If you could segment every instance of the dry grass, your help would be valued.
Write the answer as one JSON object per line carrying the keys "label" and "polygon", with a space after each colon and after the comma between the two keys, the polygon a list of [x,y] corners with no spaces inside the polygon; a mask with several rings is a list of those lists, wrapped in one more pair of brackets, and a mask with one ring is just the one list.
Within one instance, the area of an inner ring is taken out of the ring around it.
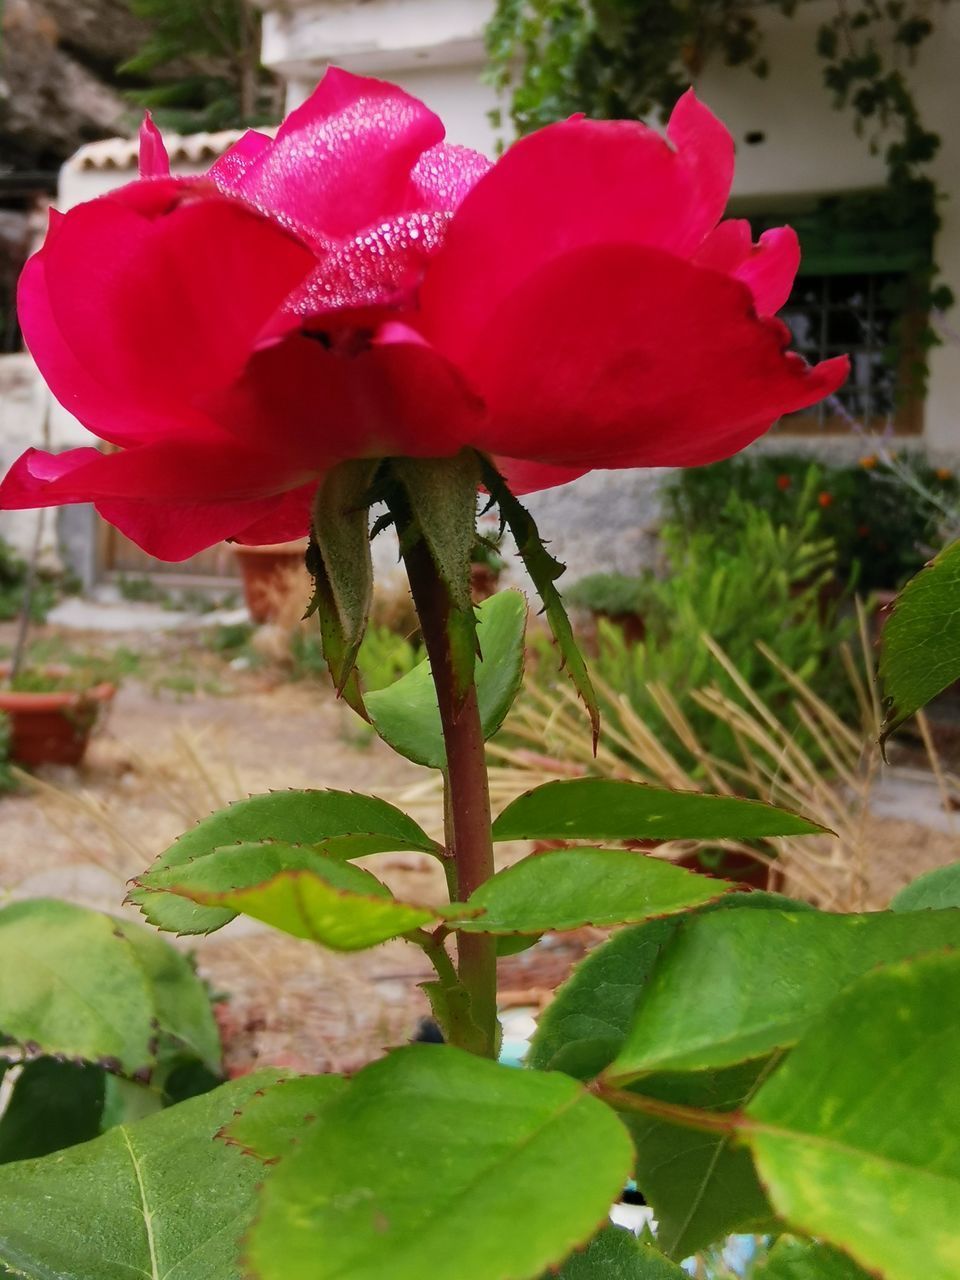
{"label": "dry grass", "polygon": [[[793,692],[789,712],[778,715],[749,687],[717,644],[707,635],[702,640],[737,690],[737,697],[727,696],[714,684],[693,693],[696,704],[730,726],[737,746],[736,758],[725,759],[709,753],[670,691],[654,683],[647,688],[670,732],[659,736],[643,722],[625,695],[593,677],[605,709],[604,729],[595,759],[592,755],[583,710],[570,686],[562,680],[549,687],[530,682],[508,720],[505,740],[490,743],[491,789],[496,807],[502,807],[521,792],[558,776],[594,775],[637,780],[673,788],[752,796],[801,812],[836,834],[819,837],[770,838],[748,845],[731,839],[712,844],[766,862],[776,860],[787,891],[833,910],[858,910],[867,907],[870,798],[884,766],[878,744],[881,711],[876,693],[872,646],[861,610],[859,645],[840,654],[859,706],[860,723],[854,727],[844,723],[812,689],[763,645],[760,651],[785,679]],[[933,770],[945,798],[956,788],[936,758],[925,724],[921,723]],[[661,856],[674,858],[697,850],[697,842],[673,841],[660,847]],[[817,760],[786,722],[802,725],[816,747]],[[408,792],[410,800],[421,803],[429,797]]]}

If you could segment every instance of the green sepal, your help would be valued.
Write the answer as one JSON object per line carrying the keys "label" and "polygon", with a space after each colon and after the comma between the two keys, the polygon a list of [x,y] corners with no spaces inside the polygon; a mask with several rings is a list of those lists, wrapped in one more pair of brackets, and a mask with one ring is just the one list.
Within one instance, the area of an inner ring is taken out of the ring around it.
{"label": "green sepal", "polygon": [[571,625],[560,594],[555,584],[566,568],[547,551],[532,516],[513,495],[504,479],[490,461],[480,455],[483,483],[498,505],[502,520],[513,536],[518,552],[543,604],[546,617],[561,655],[561,663],[565,668],[588,712],[591,724],[595,751],[599,739],[600,725],[599,704],[583,657],[576,643]]}
{"label": "green sepal", "polygon": [[315,592],[305,617],[316,611],[319,616],[323,653],[338,693],[361,715],[365,714],[355,670],[356,658],[363,638],[372,599],[373,575],[369,535],[369,491],[378,464],[375,460],[358,459],[338,464],[325,478],[318,490],[313,511],[312,534],[307,563],[315,583]]}
{"label": "green sepal", "polygon": [[402,486],[409,521],[402,530],[400,539],[414,541],[420,536],[446,589],[448,601],[447,627],[449,651],[457,701],[461,703],[473,683],[477,648],[476,622],[471,591],[471,560],[476,538],[476,496],[480,478],[477,455],[468,449],[452,457],[419,459],[399,458],[391,460],[391,468]]}

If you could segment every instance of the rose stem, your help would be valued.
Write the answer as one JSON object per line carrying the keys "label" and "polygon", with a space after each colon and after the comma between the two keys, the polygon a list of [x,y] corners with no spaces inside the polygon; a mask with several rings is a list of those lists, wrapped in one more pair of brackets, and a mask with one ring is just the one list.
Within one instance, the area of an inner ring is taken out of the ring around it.
{"label": "rose stem", "polygon": [[[445,843],[455,860],[457,897],[462,901],[494,874],[489,793],[483,736],[475,687],[473,683],[458,709],[448,632],[449,602],[447,590],[421,537],[404,552],[404,559],[437,694],[447,759],[445,775]],[[497,1056],[496,979],[496,941],[494,936],[457,931],[458,977],[468,997],[481,1053],[492,1058]]]}

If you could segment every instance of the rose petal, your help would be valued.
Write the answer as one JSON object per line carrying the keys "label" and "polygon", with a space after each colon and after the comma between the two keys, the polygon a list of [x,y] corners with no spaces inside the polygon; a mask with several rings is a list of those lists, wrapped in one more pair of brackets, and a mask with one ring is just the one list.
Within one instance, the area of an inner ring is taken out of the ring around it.
{"label": "rose petal", "polygon": [[729,220],[719,224],[705,239],[693,256],[693,262],[742,280],[751,290],[758,313],[762,315],[773,315],[784,305],[791,291],[800,262],[800,246],[795,232],[789,227],[774,228],[763,233],[758,243],[753,243],[749,223],[744,220]]}
{"label": "rose petal", "polygon": [[312,264],[311,253],[274,225],[231,199],[198,193],[193,185],[153,178],[73,209],[57,223],[55,233],[28,263],[20,280],[19,309],[25,340],[51,390],[66,408],[104,439],[119,443],[203,428],[203,420],[192,406],[199,394],[230,382],[241,370],[266,322]]}
{"label": "rose petal", "polygon": [[412,210],[421,202],[410,173],[423,153],[443,140],[443,124],[423,104],[395,86],[331,68],[308,100],[286,118],[271,146],[263,148],[236,183],[236,191],[263,211],[280,215],[288,225],[303,228],[321,240],[348,237],[395,214]]}
{"label": "rose petal", "polygon": [[225,152],[211,165],[206,176],[222,190],[233,193],[245,173],[264,151],[273,145],[273,140],[270,136],[254,130],[248,130]]}
{"label": "rose petal", "polygon": [[847,359],[830,360],[811,369],[798,355],[786,352],[790,334],[780,321],[758,318],[750,292],[742,283],[653,249],[619,245],[579,250],[556,260],[519,288],[492,315],[460,366],[487,405],[489,415],[479,445],[488,452],[557,466],[604,467],[695,465],[725,457],[760,434],[783,414],[810,405],[837,389],[847,374]]}
{"label": "rose petal", "polygon": [[161,134],[148,111],[145,115],[139,131],[139,163],[138,170],[140,178],[166,177],[170,175],[170,161]]}
{"label": "rose petal", "polygon": [[448,456],[458,451],[478,432],[483,409],[455,369],[420,339],[365,345],[354,352],[337,337],[295,335],[256,354],[233,387],[206,403],[207,412],[246,448],[267,440],[283,464],[294,470],[324,470],[335,461],[357,456]]}
{"label": "rose petal", "polygon": [[447,351],[468,349],[494,309],[520,282],[555,257],[578,247],[619,242],[656,247],[684,256],[692,253],[722,215],[733,174],[733,144],[727,130],[689,91],[678,103],[667,129],[671,143],[639,122],[571,120],[544,128],[515,143],[464,200],[451,224],[444,243],[427,270],[421,295],[425,330],[432,339],[443,333]]}

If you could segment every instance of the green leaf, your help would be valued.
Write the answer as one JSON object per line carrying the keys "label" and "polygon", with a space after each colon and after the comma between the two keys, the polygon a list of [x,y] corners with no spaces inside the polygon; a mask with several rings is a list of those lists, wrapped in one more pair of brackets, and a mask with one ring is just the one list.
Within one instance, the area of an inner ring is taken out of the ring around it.
{"label": "green leaf", "polygon": [[[613,1061],[624,1042],[635,1011],[662,950],[674,936],[684,917],[658,919],[619,932],[587,955],[561,987],[539,1019],[527,1059],[528,1065],[543,1070],[562,1070],[584,1080],[594,1077]],[[726,895],[702,910],[771,909],[797,910],[805,907],[777,894],[753,892]]]}
{"label": "green leaf", "polygon": [[686,920],[660,959],[636,1011],[626,1042],[606,1075],[622,1082],[651,1072],[708,1070],[761,1056],[796,1043],[823,1008],[847,986],[872,967],[960,943],[960,911],[839,915],[816,912],[720,911]]}
{"label": "green leaf", "polygon": [[890,910],[900,912],[908,912],[960,907],[960,863],[955,863],[938,868],[922,875],[903,888],[891,901]]}
{"label": "green leaf", "polygon": [[275,1163],[289,1153],[295,1143],[299,1141],[306,1127],[315,1121],[319,1109],[344,1088],[346,1083],[341,1076],[331,1074],[281,1079],[254,1094],[234,1115],[218,1134],[218,1138],[240,1148],[246,1154],[268,1164]]}
{"label": "green leaf", "polygon": [[503,478],[488,459],[481,457],[483,481],[488,491],[496,501],[503,521],[512,533],[520,556],[543,604],[546,617],[561,656],[561,661],[589,714],[595,749],[599,738],[600,726],[599,706],[586,664],[575,640],[570,622],[555,582],[563,573],[566,567],[547,552],[532,516],[512,494]]}
{"label": "green leaf", "polygon": [[880,670],[887,706],[883,735],[884,739],[907,719],[960,676],[960,545],[959,541],[949,546],[907,584],[898,597],[883,632]]}
{"label": "green leaf", "polygon": [[346,859],[377,853],[412,850],[438,854],[438,846],[413,820],[392,805],[377,797],[335,790],[290,790],[255,796],[233,804],[211,815],[179,838],[136,882],[127,899],[137,905],[150,923],[163,930],[184,934],[210,932],[229,922],[235,912],[207,909],[155,889],[164,888],[162,872],[231,844],[274,841],[311,846],[323,853]]}
{"label": "green leaf", "polygon": [[357,655],[365,630],[372,598],[373,576],[369,534],[369,491],[377,465],[376,460],[356,459],[339,464],[328,473],[318,491],[313,512],[313,539],[307,564],[315,578],[315,595],[307,614],[315,608],[319,614],[323,652],[337,691],[343,693],[350,682],[347,700],[362,714],[362,705],[353,675]]}
{"label": "green leaf", "polygon": [[163,940],[139,925],[117,919],[114,924],[130,945],[148,980],[159,1035],[157,1057],[166,1067],[184,1059],[199,1061],[208,1070],[222,1077],[222,1046],[208,991],[187,958]]}
{"label": "green leaf", "polygon": [[730,883],[688,872],[667,862],[632,851],[581,848],[533,854],[494,875],[471,895],[466,905],[483,913],[457,926],[463,931],[498,934],[525,934],[574,929],[587,924],[598,926],[632,923],[685,910],[715,898],[735,887]]}
{"label": "green leaf", "polygon": [[772,1250],[767,1261],[755,1274],[755,1280],[869,1280],[868,1276],[849,1257],[827,1246],[811,1242],[781,1239]]}
{"label": "green leaf", "polygon": [[0,1033],[41,1053],[96,1063],[129,1076],[149,1075],[157,1065],[159,1048],[168,1051],[171,1041],[215,1065],[219,1058],[219,1043],[207,995],[187,960],[159,939],[101,913],[60,901],[40,899],[15,903],[0,910]]}
{"label": "green leaf", "polygon": [[217,1132],[256,1091],[277,1078],[274,1072],[264,1072],[241,1079],[132,1125],[119,1125],[96,1139],[53,1156],[0,1167],[0,1264],[31,1280],[129,1280],[137,1275],[153,1280],[239,1280],[238,1238],[255,1211],[255,1190],[263,1175],[263,1166],[234,1147],[213,1140]]}
{"label": "green leaf", "polygon": [[0,1164],[38,1157],[96,1138],[100,1132],[105,1093],[105,1074],[102,1068],[89,1064],[65,1062],[45,1057],[26,1063],[22,1068],[8,1103],[0,1119]]}
{"label": "green leaf", "polygon": [[492,1276],[522,1280],[536,1276],[590,1238],[629,1175],[633,1154],[626,1132],[614,1114],[568,1077],[516,1070],[443,1046],[413,1045],[365,1068],[322,1111],[297,1148],[273,1170],[265,1183],[256,1222],[247,1239],[246,1258],[251,1275],[263,1280],[384,1280],[490,1280]]}
{"label": "green leaf", "polygon": [[[506,590],[488,599],[477,607],[477,637],[482,657],[476,667],[477,696],[484,738],[489,739],[498,731],[519,690],[523,672],[524,642],[527,608],[525,599],[518,590]],[[446,756],[439,710],[428,660],[423,661],[389,687],[366,695],[366,706],[371,720],[379,735],[396,751],[416,763],[439,769],[446,768]]]}
{"label": "green leaf", "polygon": [[773,1204],[790,1226],[848,1251],[863,1268],[891,1280],[960,1276],[960,1022],[955,1016],[960,990],[960,954],[932,955],[870,973],[843,995],[827,1011],[750,1103],[742,1136],[749,1143]]}
{"label": "green leaf", "polygon": [[[658,1220],[657,1243],[670,1257],[680,1260],[733,1232],[772,1230],[775,1225],[773,1211],[759,1182],[749,1152],[734,1144],[732,1133],[703,1133],[681,1127],[662,1118],[628,1111],[622,1117],[634,1139],[637,1151],[636,1180]],[[645,1078],[641,1085],[644,1095],[669,1103],[722,1112],[735,1110],[749,1098],[770,1067],[768,1063],[754,1061],[719,1071],[680,1075],[666,1074]]]}
{"label": "green leaf", "polygon": [[402,533],[401,540],[422,535],[431,558],[446,588],[450,608],[447,623],[450,653],[457,697],[461,700],[473,682],[477,647],[476,620],[471,593],[471,558],[476,539],[476,502],[480,476],[477,456],[472,450],[464,450],[455,456],[443,458],[393,458],[390,464],[404,488],[413,523]]}
{"label": "green leaf", "polygon": [[686,1280],[686,1274],[655,1249],[640,1243],[632,1232],[611,1225],[606,1227],[581,1251],[571,1255],[556,1274],[557,1280]]}
{"label": "green leaf", "polygon": [[676,791],[634,782],[597,778],[552,781],[519,796],[494,820],[493,835],[495,840],[538,839],[565,839],[644,840],[751,838],[822,833],[825,829],[798,815],[757,801],[702,793]]}
{"label": "green leaf", "polygon": [[202,905],[245,914],[299,938],[304,938],[336,950],[350,951],[368,948],[463,909],[460,905],[438,907],[395,901],[382,883],[360,867],[301,848],[276,843],[225,848],[208,857],[170,871],[167,890]]}

